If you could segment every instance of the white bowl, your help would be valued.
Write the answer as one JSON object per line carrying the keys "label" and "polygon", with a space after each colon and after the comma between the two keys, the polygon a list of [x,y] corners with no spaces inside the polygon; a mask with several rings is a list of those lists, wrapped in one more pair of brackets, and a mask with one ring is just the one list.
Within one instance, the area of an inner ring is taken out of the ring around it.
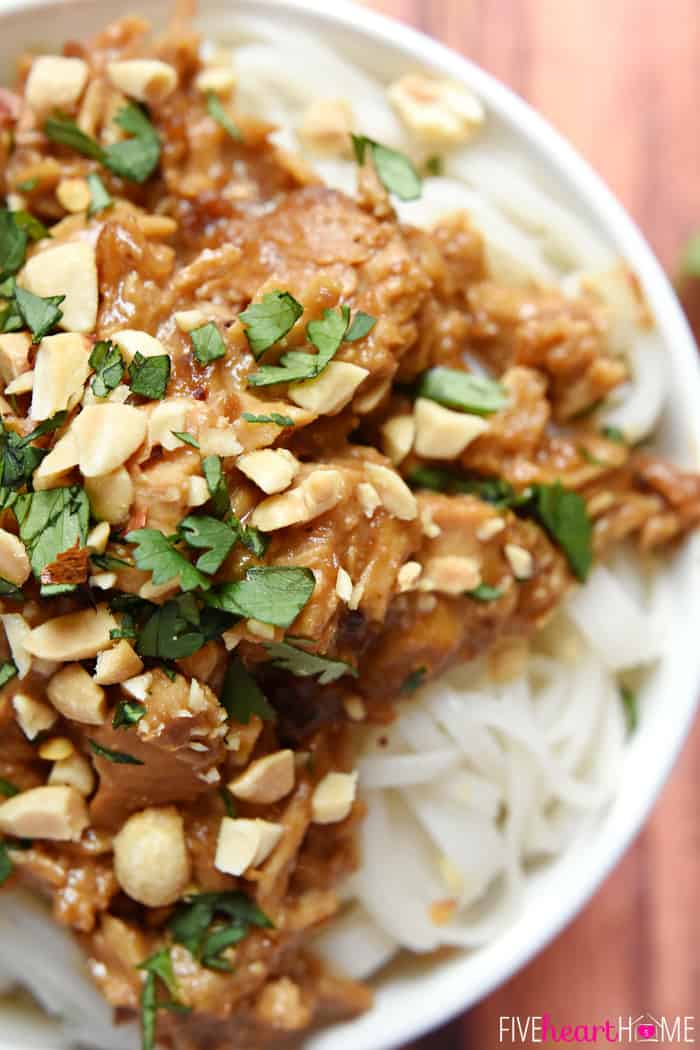
{"label": "white bowl", "polygon": [[[619,859],[641,827],[673,765],[690,726],[700,685],[700,648],[695,637],[700,616],[700,538],[693,537],[667,568],[676,593],[671,630],[673,648],[648,678],[641,699],[641,725],[629,745],[620,774],[619,793],[609,811],[562,858],[533,876],[526,907],[514,925],[484,949],[426,966],[399,966],[379,982],[374,1010],[355,1022],[327,1030],[307,1041],[310,1050],[389,1050],[417,1037],[475,1003],[525,964],[576,915]],[[203,25],[209,35],[225,36],[230,12],[263,15],[324,37],[358,63],[384,78],[421,66],[459,79],[485,102],[490,120],[548,183],[554,197],[581,216],[631,264],[639,276],[668,351],[672,391],[659,435],[662,450],[688,464],[700,463],[700,373],[694,341],[667,278],[635,225],[588,165],[540,116],[498,82],[458,55],[408,27],[341,0],[222,0],[200,0]],[[65,0],[62,4],[0,0],[0,79],[9,75],[13,58],[24,46],[58,49],[65,38],[87,35],[131,8],[148,17],[162,17],[168,6],[155,0],[99,0]],[[0,1050],[22,1050],[54,1045],[38,1020],[0,1019]]]}

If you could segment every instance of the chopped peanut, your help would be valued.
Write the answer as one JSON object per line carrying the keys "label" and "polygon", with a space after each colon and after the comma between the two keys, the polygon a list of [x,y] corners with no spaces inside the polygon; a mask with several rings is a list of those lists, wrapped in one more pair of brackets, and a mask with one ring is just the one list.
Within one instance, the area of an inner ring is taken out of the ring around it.
{"label": "chopped peanut", "polygon": [[385,453],[395,466],[401,463],[412,449],[415,436],[415,422],[413,416],[408,415],[394,416],[381,426],[382,446]]}
{"label": "chopped peanut", "polygon": [[231,875],[241,876],[248,868],[257,866],[264,862],[278,843],[285,829],[279,824],[259,819],[235,819],[223,817],[220,825],[214,864],[218,870]]}
{"label": "chopped peanut", "polygon": [[82,755],[74,751],[68,757],[55,761],[48,779],[48,785],[67,785],[78,791],[80,795],[87,797],[92,794],[95,784],[95,778],[91,763]]}
{"label": "chopped peanut", "polygon": [[104,403],[89,406],[83,409],[72,424],[71,431],[77,439],[80,471],[87,478],[93,478],[114,472],[128,459],[145,440],[147,431],[146,415],[138,408],[121,404]]}
{"label": "chopped peanut", "polygon": [[29,354],[31,347],[31,338],[27,333],[14,333],[0,334],[0,375],[6,384],[15,379],[27,371],[29,367]]}
{"label": "chopped peanut", "polygon": [[311,472],[299,485],[285,493],[272,496],[258,504],[252,516],[252,524],[264,532],[274,531],[292,524],[310,521],[336,506],[343,497],[345,490],[342,474],[335,469],[320,469]]}
{"label": "chopped peanut", "polygon": [[58,841],[78,841],[89,823],[89,819],[84,799],[72,786],[42,786],[25,791],[0,804],[0,833],[18,838],[43,839]]}
{"label": "chopped peanut", "polygon": [[469,444],[487,430],[489,426],[487,421],[478,416],[448,409],[427,398],[417,398],[414,409],[415,427],[415,447],[418,455],[434,459],[452,459],[460,455]]}
{"label": "chopped peanut", "polygon": [[349,156],[351,151],[351,135],[354,129],[354,119],[351,105],[345,99],[317,99],[308,106],[303,115],[298,131],[301,140],[310,149],[325,156]]}
{"label": "chopped peanut", "polygon": [[122,683],[140,674],[143,669],[143,664],[140,658],[131,645],[126,639],[121,639],[112,649],[108,649],[98,654],[93,682],[100,686],[111,685]]}
{"label": "chopped peanut", "polygon": [[81,59],[59,56],[47,55],[36,57],[33,61],[26,84],[25,95],[27,103],[37,116],[43,116],[53,110],[71,110],[78,101],[88,80],[89,70],[87,63]]}
{"label": "chopped peanut", "polygon": [[32,657],[28,649],[27,644],[32,633],[32,629],[20,613],[7,613],[0,616],[12,657],[17,669],[19,680],[23,679],[29,672],[32,666]]}
{"label": "chopped peanut", "polygon": [[178,74],[172,65],[156,59],[130,59],[111,62],[107,65],[107,76],[115,87],[126,95],[141,102],[151,103],[163,101],[175,90],[178,84]]}
{"label": "chopped peanut", "polygon": [[108,523],[103,521],[91,529],[86,538],[86,546],[92,551],[99,554],[105,553],[110,537],[110,527]]}
{"label": "chopped peanut", "polygon": [[284,449],[259,449],[240,456],[235,463],[238,468],[267,494],[272,494],[280,492],[288,488],[291,484],[299,470],[300,466],[298,461],[291,453]]}
{"label": "chopped peanut", "polygon": [[55,737],[47,740],[42,743],[38,750],[39,757],[44,760],[51,761],[59,761],[69,758],[74,752],[74,747],[71,741],[65,737]]}
{"label": "chopped peanut", "polygon": [[64,667],[51,678],[47,686],[47,696],[56,709],[65,717],[82,724],[97,725],[104,723],[106,715],[106,699],[104,689],[93,680],[85,669],[78,662]]}
{"label": "chopped peanut", "polygon": [[534,573],[534,560],[532,555],[527,549],[515,544],[506,544],[504,548],[505,555],[517,580],[526,580],[531,578]]}
{"label": "chopped peanut", "polygon": [[384,466],[367,462],[365,466],[369,480],[376,490],[384,507],[389,513],[402,520],[414,520],[417,516],[417,504],[415,496],[400,476],[394,471]]}
{"label": "chopped peanut", "polygon": [[434,591],[455,596],[461,595],[478,587],[481,582],[481,575],[479,563],[476,559],[468,556],[447,555],[430,558],[424,566],[424,574],[418,584],[419,590]]}
{"label": "chopped peanut", "polygon": [[66,480],[66,476],[78,463],[78,447],[75,435],[70,429],[64,436],[60,438],[48,455],[43,459],[33,474],[34,489],[43,490],[52,488],[62,485]]}
{"label": "chopped peanut", "polygon": [[357,779],[358,775],[355,771],[349,774],[334,772],[330,772],[317,784],[312,797],[312,819],[314,823],[323,824],[337,823],[346,819],[350,812],[356,796]]}
{"label": "chopped peanut", "polygon": [[158,339],[141,330],[123,329],[112,334],[111,339],[121,350],[126,360],[130,362],[138,351],[143,357],[161,356],[165,353],[164,346]]}
{"label": "chopped peanut", "polygon": [[415,587],[422,573],[422,568],[421,564],[415,561],[407,561],[400,569],[397,576],[397,581],[400,592],[410,591]]}
{"label": "chopped peanut", "polygon": [[232,68],[216,67],[202,69],[195,79],[195,86],[198,91],[204,94],[212,92],[221,98],[225,99],[230,97],[237,83],[236,74]]}
{"label": "chopped peanut", "polygon": [[350,601],[352,596],[353,584],[352,579],[345,569],[340,567],[337,573],[335,590],[339,598],[346,603]]}
{"label": "chopped peanut", "polygon": [[205,478],[199,475],[188,478],[187,505],[191,507],[196,507],[201,506],[209,500],[211,495]]}
{"label": "chopped peanut", "polygon": [[88,360],[91,350],[91,342],[84,336],[73,332],[45,337],[41,342],[35,359],[33,390],[30,415],[33,420],[45,420],[63,410],[72,408],[80,399],[90,371]]}
{"label": "chopped peanut", "polygon": [[64,209],[70,213],[80,213],[88,210],[91,202],[91,193],[87,182],[83,177],[62,178],[56,189],[56,196],[58,201]]}
{"label": "chopped peanut", "polygon": [[191,403],[188,398],[169,398],[157,403],[150,413],[148,421],[148,440],[151,445],[160,445],[165,449],[171,451],[179,447],[184,447],[182,440],[176,437],[174,432],[185,432],[187,416]]}
{"label": "chopped peanut", "polygon": [[125,520],[128,515],[133,498],[133,483],[127,470],[122,466],[113,472],[85,479],[85,489],[89,499],[93,516],[110,524],[118,524]]}
{"label": "chopped peanut", "polygon": [[57,712],[48,705],[23,692],[19,692],[13,696],[12,703],[17,722],[27,739],[34,740],[40,733],[52,728],[58,717]]}
{"label": "chopped peanut", "polygon": [[410,74],[402,77],[388,88],[389,98],[407,127],[427,144],[438,146],[453,146],[463,144],[471,140],[484,122],[484,109],[478,98],[461,84],[453,80],[432,78],[423,74]]}
{"label": "chopped peanut", "polygon": [[95,609],[86,609],[54,618],[29,631],[23,643],[27,652],[42,659],[67,662],[92,658],[111,645],[110,632],[118,627],[117,622],[107,607],[103,605]]}
{"label": "chopped peanut", "polygon": [[4,391],[6,395],[14,395],[32,393],[34,382],[34,370],[30,370],[22,374],[12,381],[6,386]]}
{"label": "chopped peanut", "polygon": [[22,585],[28,578],[31,572],[31,567],[25,546],[18,537],[4,529],[0,528],[0,577],[18,586]]}
{"label": "chopped peanut", "polygon": [[72,241],[37,253],[28,260],[19,278],[19,284],[36,295],[43,297],[64,295],[64,300],[61,305],[62,316],[58,326],[71,333],[89,333],[95,328],[98,304],[98,282],[95,247],[85,242]]}
{"label": "chopped peanut", "polygon": [[292,791],[295,779],[294,766],[294,755],[291,750],[287,749],[274,752],[255,761],[239,776],[228,784],[229,789],[234,796],[258,804],[270,804],[278,801]]}
{"label": "chopped peanut", "polygon": [[360,385],[369,373],[366,369],[348,362],[338,361],[331,361],[317,378],[289,384],[288,396],[297,406],[319,414],[334,415],[341,411],[351,400]]}
{"label": "chopped peanut", "polygon": [[175,807],[151,807],[131,816],[114,839],[114,866],[117,879],[124,892],[134,900],[149,907],[162,907],[174,903],[183,892],[190,880],[191,872],[182,816]]}

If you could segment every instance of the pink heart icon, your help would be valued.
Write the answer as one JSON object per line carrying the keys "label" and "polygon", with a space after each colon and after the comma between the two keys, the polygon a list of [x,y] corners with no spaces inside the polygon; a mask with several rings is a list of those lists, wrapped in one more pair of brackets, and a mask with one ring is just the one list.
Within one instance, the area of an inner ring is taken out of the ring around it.
{"label": "pink heart icon", "polygon": [[656,1035],[656,1026],[649,1024],[643,1024],[638,1026],[638,1037],[641,1039],[654,1039]]}

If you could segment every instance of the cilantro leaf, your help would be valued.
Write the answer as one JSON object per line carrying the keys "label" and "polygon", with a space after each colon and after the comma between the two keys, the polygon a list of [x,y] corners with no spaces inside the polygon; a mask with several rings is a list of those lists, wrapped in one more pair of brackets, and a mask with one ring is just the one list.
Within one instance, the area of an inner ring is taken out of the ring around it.
{"label": "cilantro leaf", "polygon": [[269,703],[257,682],[239,659],[235,657],[229,662],[224,681],[220,701],[230,719],[245,725],[249,723],[252,715],[258,715],[262,720],[276,721],[276,713]]}
{"label": "cilantro leaf", "polygon": [[[39,579],[44,568],[54,563],[59,555],[77,545],[81,548],[85,546],[90,514],[89,502],[86,493],[78,486],[69,486],[29,493],[18,496],[14,508],[19,526],[20,538],[27,548],[34,576]],[[75,589],[74,585],[64,584],[42,585],[41,593],[45,596],[71,592]]]}
{"label": "cilantro leaf", "polygon": [[124,360],[118,347],[110,341],[98,341],[94,346],[89,358],[89,364],[96,374],[91,384],[92,390],[96,397],[101,398],[107,397],[110,391],[116,388],[122,380],[125,370]]}
{"label": "cilantro leaf", "polygon": [[17,673],[17,668],[12,660],[5,660],[0,663],[0,688],[7,684]]}
{"label": "cilantro leaf", "polygon": [[250,423],[273,424],[283,427],[294,426],[294,421],[291,417],[279,414],[274,412],[269,414],[261,414],[257,415],[249,412],[243,412],[242,417],[245,421]]}
{"label": "cilantro leaf", "polygon": [[221,460],[217,455],[211,455],[202,460],[202,468],[216,515],[221,517],[227,515],[231,509],[230,498]]}
{"label": "cilantro leaf", "polygon": [[[175,913],[168,922],[168,927],[175,942],[183,945],[196,958],[202,957],[210,925],[216,917],[226,918],[230,920],[230,925],[241,930],[241,939],[245,936],[252,925],[261,928],[273,928],[273,923],[246,895],[238,891],[203,893],[187,898],[185,902],[177,905]],[[206,954],[212,954],[211,946]]]}
{"label": "cilantro leaf", "polygon": [[51,236],[51,234],[47,227],[38,219],[26,210],[17,210],[12,213],[15,224],[27,233],[28,237],[35,242]]}
{"label": "cilantro leaf", "polygon": [[364,338],[373,329],[376,324],[376,318],[366,313],[359,311],[354,317],[344,336],[344,342],[354,342]]}
{"label": "cilantro leaf", "polygon": [[65,299],[63,295],[43,298],[33,294],[27,290],[17,286],[15,290],[15,301],[18,311],[26,325],[31,330],[33,338],[32,342],[36,344],[56,326],[63,316],[60,306]]}
{"label": "cilantro leaf", "polygon": [[2,839],[0,839],[0,887],[8,880],[12,873],[13,869],[13,865],[8,852],[6,845]]}
{"label": "cilantro leaf", "polygon": [[353,677],[358,677],[358,670],[343,661],[335,660],[309,652],[291,645],[286,642],[274,643],[265,643],[265,648],[269,655],[272,664],[298,677],[304,677],[319,676],[319,684],[326,685],[331,683],[347,674]]}
{"label": "cilantro leaf", "polygon": [[242,141],[243,137],[242,133],[233,120],[225,110],[220,100],[213,91],[208,91],[206,95],[206,105],[208,114],[235,140]]}
{"label": "cilantro leaf", "polygon": [[315,578],[311,569],[296,567],[261,566],[248,568],[244,579],[223,585],[206,600],[216,607],[236,615],[283,627],[289,627],[310,599],[315,586]]}
{"label": "cilantro leaf", "polygon": [[[531,491],[534,504],[534,514],[550,537],[562,550],[574,575],[582,582],[586,579],[591,567],[593,558],[592,547],[592,528],[583,497],[579,493],[565,489],[559,481],[552,485],[541,485],[533,486]],[[527,514],[529,504],[525,504],[523,513]]]}
{"label": "cilantro leaf", "polygon": [[69,148],[78,153],[104,163],[104,151],[100,144],[83,132],[73,120],[62,114],[57,114],[45,120],[44,133],[51,141]]}
{"label": "cilantro leaf", "polygon": [[115,174],[132,182],[143,183],[153,174],[159,163],[161,152],[161,139],[145,113],[138,105],[130,102],[117,113],[114,123],[134,137],[108,145],[103,152],[103,164]]}
{"label": "cilantro leaf", "polygon": [[601,435],[609,441],[620,444],[626,444],[626,438],[624,432],[618,427],[611,425],[606,425],[601,428]]}
{"label": "cilantro leaf", "polygon": [[422,188],[422,181],[412,162],[405,154],[382,145],[365,136],[351,135],[357,162],[361,165],[365,162],[366,152],[369,147],[377,176],[386,189],[404,201],[415,200],[421,196]]}
{"label": "cilantro leaf", "polygon": [[94,172],[87,175],[87,181],[90,192],[91,199],[88,211],[88,217],[92,217],[100,212],[113,206],[114,200],[110,195],[100,177],[97,173]]}
{"label": "cilantro leaf", "polygon": [[226,352],[226,345],[216,325],[212,321],[190,331],[190,337],[192,341],[194,356],[200,364],[205,365],[224,356]]}
{"label": "cilantro leaf", "polygon": [[145,357],[138,351],[134,356],[129,366],[129,372],[132,392],[151,400],[161,400],[165,395],[171,374],[171,360],[168,354]]}
{"label": "cilantro leaf", "polygon": [[0,794],[6,798],[10,798],[19,794],[19,789],[12,783],[4,778],[0,778]]}
{"label": "cilantro leaf", "polygon": [[343,341],[348,329],[349,319],[349,311],[346,307],[338,311],[326,308],[321,319],[308,322],[306,329],[308,340],[319,350],[319,356],[323,356],[327,363],[337,351]]}
{"label": "cilantro leaf", "polygon": [[211,575],[217,572],[235,544],[238,538],[237,530],[217,519],[209,516],[191,515],[179,522],[178,530],[190,547],[209,550],[204,554],[196,561],[196,568]]}
{"label": "cilantro leaf", "polygon": [[186,658],[203,647],[207,640],[201,628],[199,611],[191,595],[182,595],[155,608],[143,627],[138,637],[137,647],[141,655],[167,660]]}
{"label": "cilantro leaf", "polygon": [[138,723],[143,718],[146,713],[146,706],[136,701],[129,701],[125,700],[119,702],[116,709],[113,717],[112,726],[114,729],[123,728],[127,728]]}
{"label": "cilantro leaf", "polygon": [[257,359],[269,348],[285,336],[292,328],[303,312],[303,306],[288,292],[276,290],[263,295],[261,302],[252,304],[238,316],[245,327],[245,332],[252,354]]}
{"label": "cilantro leaf", "polygon": [[[142,1050],[155,1050],[157,1013],[162,1009],[179,1012],[188,1013],[190,1008],[177,1001],[178,990],[169,949],[161,949],[137,967],[147,972],[140,998],[140,1004],[142,1035]],[[158,979],[164,984],[171,998],[164,1001],[158,1000],[157,987]]]}
{"label": "cilantro leaf", "polygon": [[444,469],[424,465],[414,469],[408,474],[407,481],[412,487],[451,493],[473,494],[499,508],[511,506],[517,498],[515,491],[508,481],[498,478],[473,478],[465,477]]}
{"label": "cilantro leaf", "polygon": [[143,761],[130,754],[110,749],[99,744],[90,737],[87,741],[90,748],[95,755],[116,764],[144,765]]}
{"label": "cilantro leaf", "polygon": [[211,582],[177,550],[172,541],[157,529],[143,528],[128,533],[125,538],[127,542],[135,544],[134,558],[136,566],[141,570],[152,572],[152,583],[157,586],[179,577],[179,587],[184,593],[198,588],[208,589]]}
{"label": "cilantro leaf", "polygon": [[423,683],[428,670],[425,666],[421,666],[408,674],[401,685],[400,690],[403,694],[413,694]]}
{"label": "cilantro leaf", "polygon": [[504,594],[503,590],[492,586],[482,582],[477,587],[470,591],[466,592],[468,597],[481,602],[489,602],[497,600]]}
{"label": "cilantro leaf", "polygon": [[65,410],[57,411],[52,417],[43,421],[39,424],[28,434],[19,440],[19,446],[24,447],[40,437],[53,432],[63,426],[69,413]]}
{"label": "cilantro leaf", "polygon": [[200,446],[198,441],[194,437],[194,436],[186,432],[170,431],[173,435],[184,443],[193,448],[199,450]]}
{"label": "cilantro leaf", "polygon": [[507,394],[502,385],[488,378],[480,377],[464,371],[443,366],[437,366],[426,371],[420,378],[417,389],[418,396],[430,399],[448,407],[471,414],[486,415],[496,412],[508,402]]}
{"label": "cilantro leaf", "polygon": [[31,446],[31,441],[61,424],[67,414],[63,412],[41,424],[30,434],[23,438],[18,434],[5,428],[4,423],[0,417],[0,481],[5,488],[16,490],[28,483],[34,471],[41,461],[45,454],[44,450]]}
{"label": "cilantro leaf", "polygon": [[630,687],[620,684],[619,689],[620,698],[623,705],[626,721],[628,733],[631,734],[637,729],[639,721],[638,702],[635,692]]}
{"label": "cilantro leaf", "polygon": [[0,283],[19,271],[23,264],[25,258],[28,239],[27,233],[17,223],[12,212],[7,209],[0,209]]}
{"label": "cilantro leaf", "polygon": [[218,793],[224,806],[226,814],[230,819],[235,819],[236,813],[236,809],[233,797],[229,789],[224,786],[218,788]]}

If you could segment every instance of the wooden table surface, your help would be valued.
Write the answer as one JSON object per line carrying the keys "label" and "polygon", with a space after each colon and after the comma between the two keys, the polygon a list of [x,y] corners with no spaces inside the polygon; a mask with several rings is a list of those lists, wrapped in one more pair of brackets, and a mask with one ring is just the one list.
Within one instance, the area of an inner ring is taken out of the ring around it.
{"label": "wooden table surface", "polygon": [[[700,0],[365,0],[368,6],[419,27],[469,57],[516,90],[550,119],[593,164],[639,223],[667,268],[673,268],[684,239],[700,222]],[[694,731],[652,817],[634,846],[578,919],[529,966],[462,1018],[411,1046],[409,1050],[495,1050],[499,1045],[499,1016],[550,1014],[555,1024],[598,1023],[619,1015],[700,1015],[700,821],[700,723]],[[700,1016],[694,1038],[700,1043]]]}

